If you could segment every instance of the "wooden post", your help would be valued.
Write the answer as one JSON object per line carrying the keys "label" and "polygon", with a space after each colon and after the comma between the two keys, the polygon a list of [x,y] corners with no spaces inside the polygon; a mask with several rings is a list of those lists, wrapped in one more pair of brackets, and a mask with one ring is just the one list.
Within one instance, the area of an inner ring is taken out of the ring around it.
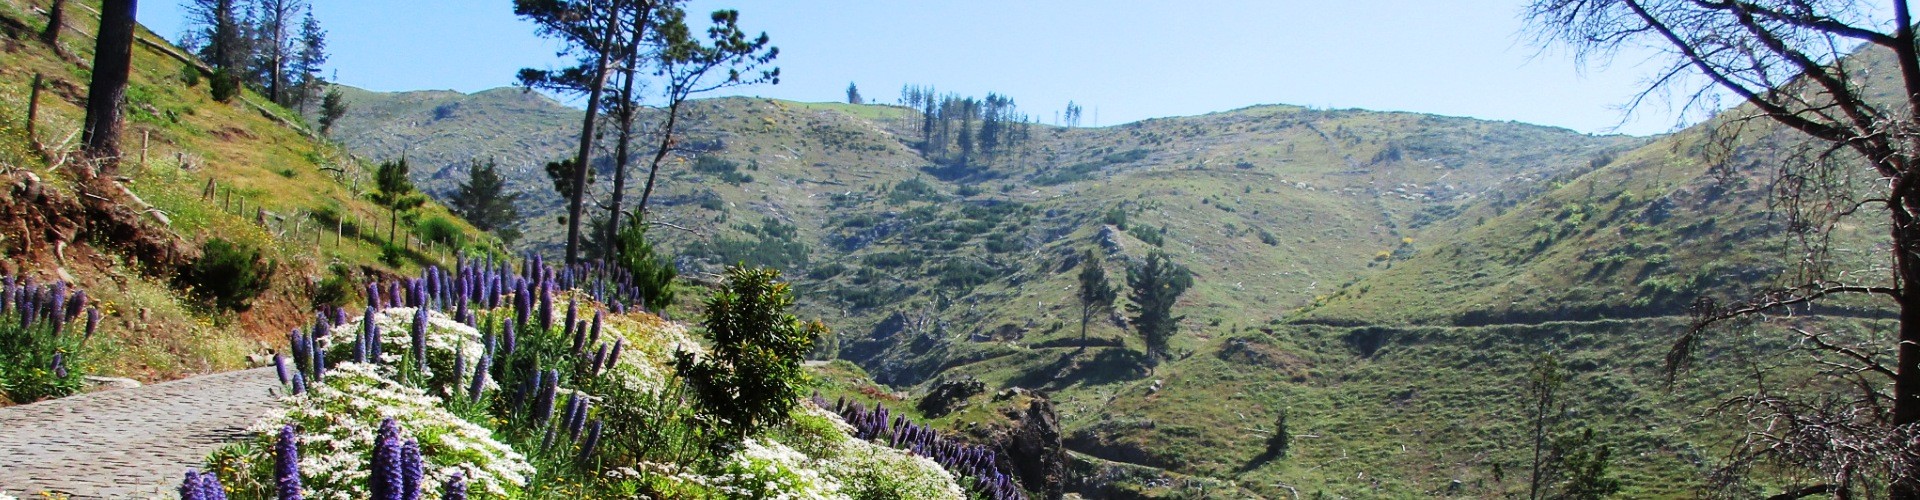
{"label": "wooden post", "polygon": [[139,166],[144,171],[147,167],[147,159],[150,137],[150,130],[142,130],[142,144],[140,160]]}
{"label": "wooden post", "polygon": [[26,133],[30,141],[37,143],[37,140],[34,135],[35,131],[35,125],[37,114],[37,103],[40,92],[43,76],[39,73],[35,73],[33,78],[25,126]]}

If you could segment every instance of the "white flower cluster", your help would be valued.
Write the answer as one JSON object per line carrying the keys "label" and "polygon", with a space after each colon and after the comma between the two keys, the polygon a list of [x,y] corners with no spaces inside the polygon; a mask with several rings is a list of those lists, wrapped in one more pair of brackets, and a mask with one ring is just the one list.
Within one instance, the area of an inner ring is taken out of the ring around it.
{"label": "white flower cluster", "polygon": [[[481,496],[504,497],[521,489],[534,470],[525,457],[492,438],[491,432],[442,409],[437,398],[385,378],[377,366],[358,363],[337,364],[306,394],[283,399],[284,408],[274,410],[248,430],[273,437],[283,425],[291,423],[297,426],[301,451],[301,471],[308,491],[318,493],[311,498],[355,499],[367,497],[363,484],[371,472],[368,461],[382,420],[395,418],[405,434],[419,441],[425,461],[427,497],[437,497],[438,486],[457,472],[466,477],[471,491]],[[266,456],[260,466],[271,467],[272,456]]]}
{"label": "white flower cluster", "polygon": [[[464,365],[472,371],[486,350],[479,331],[440,312],[429,310],[425,340],[428,348],[428,371],[423,375],[430,378],[452,380],[452,376],[434,377],[436,373],[446,375],[456,364],[455,356],[465,358]],[[375,311],[374,322],[381,330],[382,355],[377,369],[383,377],[395,378],[398,365],[412,348],[411,331],[417,311],[409,307],[398,307]],[[350,360],[354,342],[365,321],[364,316],[353,316],[346,323],[334,328],[323,344],[328,350],[328,359],[343,361]],[[497,389],[497,384],[489,379],[487,389]],[[462,379],[472,374],[458,374]],[[454,389],[449,386],[442,389],[450,390]]]}
{"label": "white flower cluster", "polygon": [[840,484],[811,466],[813,461],[803,454],[775,441],[749,438],[743,443],[743,447],[728,458],[720,474],[709,478],[707,484],[719,493],[735,498],[758,498],[787,500],[844,499],[849,497],[840,493]]}

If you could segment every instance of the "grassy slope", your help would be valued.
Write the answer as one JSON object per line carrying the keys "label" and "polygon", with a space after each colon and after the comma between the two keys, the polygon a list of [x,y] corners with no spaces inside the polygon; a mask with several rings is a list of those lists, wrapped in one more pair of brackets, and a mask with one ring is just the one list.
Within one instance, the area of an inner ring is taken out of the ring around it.
{"label": "grassy slope", "polygon": [[[335,261],[371,272],[393,271],[375,262],[385,231],[385,213],[362,197],[371,184],[368,167],[348,160],[345,151],[265,116],[297,116],[250,93],[227,104],[211,100],[205,78],[189,86],[185,63],[147,46],[135,44],[128,108],[126,186],[169,218],[171,235],[192,242],[215,236],[258,244],[281,266],[271,288],[248,313],[216,315],[190,303],[162,277],[136,272],[109,242],[91,241],[76,249],[82,257],[61,262],[29,248],[1,246],[23,271],[49,278],[64,273],[102,302],[109,315],[103,341],[93,344],[104,357],[103,373],[152,381],[244,366],[246,355],[276,348],[286,330],[308,321],[309,289]],[[34,33],[8,33],[0,41],[7,63],[0,66],[1,168],[26,170],[58,183],[62,176],[46,158],[34,152],[22,128],[32,75],[43,74],[52,90],[41,95],[37,138],[57,163],[74,147],[81,124],[97,2],[68,2],[68,29],[60,41],[69,58],[58,57],[33,38],[44,21],[44,0],[0,0],[0,14],[31,27]],[[346,215],[351,222],[378,219],[382,237],[356,238],[351,229],[337,244],[331,223],[320,231],[312,214],[323,211]],[[438,249],[417,254],[405,267],[452,260],[445,251]],[[219,187],[214,198],[201,197],[210,180]],[[446,215],[445,209],[430,203],[424,216]],[[160,37],[141,29],[139,38],[166,44]],[[265,226],[254,223],[262,208],[269,213]]]}

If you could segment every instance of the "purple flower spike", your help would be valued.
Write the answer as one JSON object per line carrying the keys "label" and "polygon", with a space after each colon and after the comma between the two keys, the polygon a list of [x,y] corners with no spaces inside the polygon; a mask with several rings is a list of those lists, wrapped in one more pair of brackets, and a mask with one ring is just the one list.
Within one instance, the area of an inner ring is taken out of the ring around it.
{"label": "purple flower spike", "polygon": [[313,359],[312,363],[314,379],[318,380],[323,376],[327,369],[327,365],[324,350],[318,349],[313,349]]}
{"label": "purple flower spike", "polygon": [[491,356],[483,356],[479,361],[474,372],[469,389],[469,398],[471,402],[476,403],[480,401],[485,384],[488,376],[491,360]]}
{"label": "purple flower spike", "polygon": [[600,344],[599,350],[592,356],[590,374],[595,375],[600,374],[603,368],[603,364],[608,356],[609,352],[609,347],[605,344]]}
{"label": "purple flower spike", "polygon": [[422,458],[418,442],[412,439],[408,439],[401,446],[400,458],[402,485],[401,500],[420,500],[422,496],[421,484],[424,474]]}
{"label": "purple flower spike", "polygon": [[507,323],[504,328],[504,337],[503,354],[509,356],[514,353],[516,346],[516,342],[515,327],[513,323]]}
{"label": "purple flower spike", "polygon": [[543,331],[551,331],[552,324],[554,319],[551,289],[543,286],[540,289],[540,326]]}
{"label": "purple flower spike", "polygon": [[413,356],[416,364],[417,373],[423,374],[427,372],[426,333],[428,322],[428,316],[425,308],[419,308],[416,312],[411,331],[412,337]]}
{"label": "purple flower spike", "polygon": [[366,288],[366,300],[369,310],[378,307],[382,304],[378,283],[369,283]]}
{"label": "purple flower spike", "polygon": [[226,500],[224,488],[212,472],[203,473],[188,471],[179,489],[182,500]]}
{"label": "purple flower spike", "polygon": [[545,377],[544,385],[536,402],[535,411],[536,421],[543,424],[551,419],[558,387],[558,370],[550,370]]}
{"label": "purple flower spike", "polygon": [[604,311],[596,309],[592,320],[588,342],[589,345],[595,345],[599,344],[604,318]]}
{"label": "purple flower spike", "polygon": [[590,429],[587,432],[587,438],[581,447],[577,460],[583,463],[590,462],[594,456],[597,447],[601,438],[603,430],[603,422],[596,420],[590,425]]}
{"label": "purple flower spike", "polygon": [[584,353],[583,349],[587,346],[586,341],[586,334],[587,327],[584,322],[579,322],[577,326],[568,328],[572,338],[572,352],[578,355]]}
{"label": "purple flower spike", "polygon": [[456,472],[444,485],[442,489],[442,500],[467,500],[467,484],[462,474]]}
{"label": "purple flower spike", "polygon": [[292,380],[293,394],[298,395],[306,394],[306,384],[304,375],[297,371],[292,374]]}
{"label": "purple flower spike", "polygon": [[65,313],[68,320],[73,320],[78,318],[80,313],[85,309],[88,302],[88,296],[84,290],[76,290],[68,302]]}
{"label": "purple flower spike", "polygon": [[616,339],[605,366],[606,370],[612,370],[616,365],[624,345],[624,338]]}
{"label": "purple flower spike", "polygon": [[286,386],[291,382],[285,362],[285,357],[277,353],[273,357],[274,366],[281,386]]}
{"label": "purple flower spike", "polygon": [[83,340],[91,338],[96,331],[102,317],[97,307],[92,307],[87,310],[87,320],[84,332]]}
{"label": "purple flower spike", "polygon": [[299,468],[299,454],[296,434],[293,425],[287,424],[281,429],[276,447],[276,481],[278,496],[278,500],[302,500],[302,485]]}
{"label": "purple flower spike", "polygon": [[572,328],[578,317],[578,310],[577,299],[569,298],[568,304],[565,317],[565,324],[567,328]]}
{"label": "purple flower spike", "polygon": [[368,481],[371,498],[378,500],[403,500],[404,486],[402,447],[398,425],[392,417],[382,421],[375,443],[370,462],[371,474]]}
{"label": "purple flower spike", "polygon": [[56,377],[62,379],[67,378],[68,374],[64,361],[64,352],[56,352],[52,361],[52,369]]}

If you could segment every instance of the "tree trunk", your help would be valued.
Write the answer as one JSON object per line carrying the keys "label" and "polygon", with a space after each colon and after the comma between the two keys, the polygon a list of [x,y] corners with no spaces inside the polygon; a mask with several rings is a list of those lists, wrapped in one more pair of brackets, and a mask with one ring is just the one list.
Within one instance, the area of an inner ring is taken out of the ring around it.
{"label": "tree trunk", "polygon": [[614,262],[617,245],[616,237],[620,230],[621,207],[625,186],[634,117],[638,103],[634,92],[640,43],[643,39],[645,20],[650,14],[650,9],[642,9],[637,15],[635,22],[636,28],[626,47],[627,61],[622,71],[623,79],[618,112],[618,118],[621,129],[618,137],[615,154],[615,177],[610,203],[607,229],[604,236],[602,259],[608,262]]}
{"label": "tree trunk", "polygon": [[581,229],[587,176],[591,166],[589,162],[594,139],[594,131],[600,100],[608,71],[606,61],[602,50],[590,89],[576,157],[576,168],[572,185],[572,192],[569,199],[568,234],[566,249],[566,262],[570,264],[577,262],[581,240]]}
{"label": "tree trunk", "polygon": [[130,73],[131,51],[134,35],[137,0],[104,0],[101,10],[101,19],[97,37],[83,136],[86,151],[91,157],[101,160],[102,174],[111,174],[117,171],[125,92]]}
{"label": "tree trunk", "polygon": [[59,34],[63,27],[64,21],[64,8],[65,0],[54,0],[49,9],[48,22],[40,37],[42,42],[54,47],[57,53],[59,49],[58,44]]}
{"label": "tree trunk", "polygon": [[[1912,227],[1915,222],[1896,209],[1894,235],[1896,252],[1895,260],[1900,286],[1896,299],[1900,309],[1899,342],[1897,354],[1892,425],[1894,429],[1906,430],[1920,421],[1920,263],[1913,260],[1920,253],[1920,228]],[[1920,499],[1920,471],[1909,469],[1898,472],[1890,488],[1890,498],[1905,500]]]}
{"label": "tree trunk", "polygon": [[642,197],[636,209],[636,217],[640,217],[644,220],[651,194],[655,187],[658,171],[666,155],[670,152],[672,144],[672,135],[677,122],[678,111],[685,99],[684,95],[676,95],[668,105],[666,125],[661,129],[661,139],[650,165],[650,170],[643,190]]}

